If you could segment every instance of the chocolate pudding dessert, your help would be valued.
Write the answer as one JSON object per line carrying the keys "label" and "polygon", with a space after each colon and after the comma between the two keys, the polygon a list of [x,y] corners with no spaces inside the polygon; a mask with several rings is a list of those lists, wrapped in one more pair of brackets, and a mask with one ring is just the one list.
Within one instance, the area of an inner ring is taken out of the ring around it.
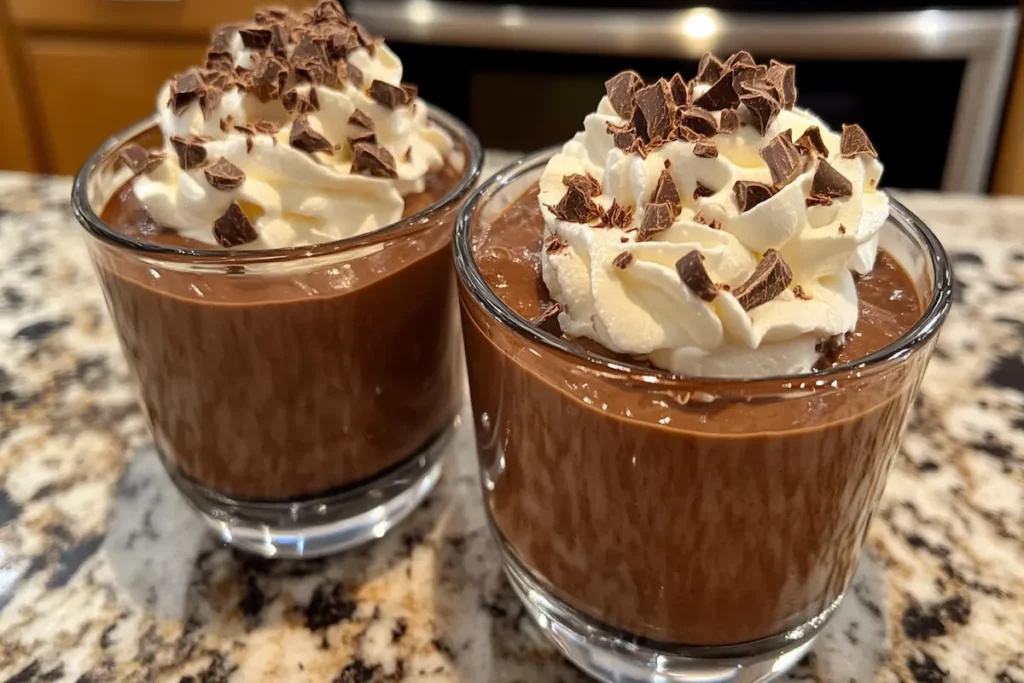
{"label": "chocolate pudding dessert", "polygon": [[[254,525],[275,528],[274,505],[317,501],[313,522],[321,529],[347,515],[364,513],[411,486],[421,499],[437,476],[424,485],[421,475],[438,463],[440,445],[451,431],[461,402],[458,332],[449,246],[454,215],[479,171],[479,146],[462,125],[418,99],[416,86],[402,82],[402,63],[382,41],[348,18],[337,3],[326,1],[301,14],[275,9],[258,12],[251,23],[216,30],[204,64],[172,77],[158,95],[156,122],[103,153],[89,192],[105,185],[108,198],[88,197],[98,216],[83,223],[100,239],[91,244],[107,301],[162,457],[189,498],[200,507],[225,503],[232,521],[245,523],[246,506],[253,503]],[[369,509],[348,495],[387,480],[376,491],[363,490]],[[332,517],[328,499],[345,502]],[[385,527],[398,521],[390,509]]]}
{"label": "chocolate pudding dessert", "polygon": [[[570,657],[599,678],[617,671],[580,652],[595,634],[636,645],[655,653],[753,643],[744,656],[806,644],[831,614],[849,584],[934,340],[930,333],[913,353],[889,354],[916,329],[934,298],[898,259],[911,242],[890,219],[889,199],[876,188],[882,171],[875,149],[860,126],[846,125],[836,134],[812,114],[796,107],[794,67],[775,62],[761,66],[743,52],[723,62],[708,54],[689,83],[679,75],[648,84],[632,71],[608,80],[607,95],[561,151],[525,162],[517,177],[500,178],[467,205],[456,241],[465,343],[485,498],[510,576],[531,611]],[[688,651],[687,657],[717,657],[713,651]]]}

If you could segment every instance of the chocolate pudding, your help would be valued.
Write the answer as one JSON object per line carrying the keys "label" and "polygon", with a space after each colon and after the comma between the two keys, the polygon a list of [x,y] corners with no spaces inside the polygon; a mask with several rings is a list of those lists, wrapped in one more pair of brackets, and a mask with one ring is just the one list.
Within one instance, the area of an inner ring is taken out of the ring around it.
{"label": "chocolate pudding", "polygon": [[462,400],[462,376],[450,243],[455,215],[479,173],[481,152],[470,130],[420,99],[415,85],[402,81],[402,62],[383,41],[349,18],[337,2],[325,0],[305,12],[260,9],[250,21],[216,29],[200,64],[170,78],[156,96],[156,114],[108,142],[81,171],[72,196],[76,213],[92,237],[90,251],[159,453],[178,487],[226,542],[269,556],[316,556],[378,538],[413,510],[436,483]]}
{"label": "chocolate pudding", "polygon": [[465,344],[485,500],[511,579],[532,614],[567,655],[592,674],[611,680],[639,680],[669,672],[683,680],[711,680],[703,661],[769,670],[812,640],[847,590],[935,338],[919,332],[924,311],[937,296],[921,273],[922,230],[877,189],[882,170],[876,150],[859,125],[833,132],[810,112],[796,108],[795,68],[782,64],[758,65],[747,52],[722,62],[708,54],[689,83],[678,74],[649,84],[633,71],[621,72],[606,83],[606,94],[577,135],[556,152],[535,156],[499,175],[468,204],[455,239]]}
{"label": "chocolate pudding", "polygon": [[[464,315],[463,326],[475,414],[489,416],[485,434],[502,435],[502,440],[481,438],[478,446],[484,469],[503,463],[489,500],[493,523],[506,543],[558,596],[572,606],[623,632],[669,643],[712,645],[741,643],[782,633],[825,611],[840,596],[853,573],[873,508],[882,491],[916,387],[901,369],[860,382],[844,377],[841,391],[820,391],[806,399],[774,401],[764,393],[786,394],[797,382],[760,382],[747,389],[709,381],[648,390],[640,367],[622,382],[580,373],[555,352],[524,353],[512,334],[482,316]],[[501,300],[524,319],[535,319],[551,302],[539,271],[542,221],[534,187],[478,237],[474,249],[483,278]],[[877,351],[903,335],[921,318],[921,304],[908,274],[884,251],[871,272],[857,279],[860,314],[857,330],[831,362],[844,363]],[[617,361],[623,358],[585,340],[579,347]],[[701,393],[721,399],[703,403]]]}
{"label": "chocolate pudding", "polygon": [[[449,246],[455,206],[431,216],[426,229],[391,241],[366,255],[330,260],[305,272],[249,275],[246,266],[226,266],[208,274],[165,269],[154,279],[148,264],[131,259],[110,259],[98,271],[126,354],[139,382],[142,401],[164,459],[188,478],[232,498],[274,500],[314,497],[363,482],[413,456],[452,424],[461,403],[461,374]],[[102,219],[127,236],[169,246],[196,249],[205,246],[158,225],[134,197],[129,184],[105,208]],[[429,180],[427,191],[406,199],[408,216],[442,198],[460,182],[460,174],[448,166]]]}

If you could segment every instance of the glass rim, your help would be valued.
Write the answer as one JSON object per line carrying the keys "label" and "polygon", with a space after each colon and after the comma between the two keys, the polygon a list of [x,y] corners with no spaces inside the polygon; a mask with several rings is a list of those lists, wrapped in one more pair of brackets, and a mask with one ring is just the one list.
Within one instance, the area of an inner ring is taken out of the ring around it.
{"label": "glass rim", "polygon": [[888,219],[904,229],[908,229],[923,242],[934,273],[931,301],[913,327],[888,345],[864,357],[823,370],[799,374],[788,374],[751,378],[738,378],[681,375],[656,367],[615,360],[576,346],[533,325],[501,300],[483,278],[472,252],[470,237],[475,213],[482,202],[526,173],[535,169],[562,150],[560,144],[525,156],[506,166],[479,186],[462,207],[456,220],[452,244],[455,268],[459,279],[479,305],[504,326],[529,342],[537,343],[614,373],[643,374],[660,380],[679,382],[712,382],[722,388],[768,382],[819,381],[905,359],[919,346],[929,340],[940,328],[952,306],[954,281],[950,261],[944,247],[932,231],[919,217],[890,195],[890,211]]}
{"label": "glass rim", "polygon": [[442,197],[424,209],[410,216],[373,231],[323,243],[266,249],[239,250],[197,249],[170,246],[134,239],[112,228],[99,216],[88,197],[89,182],[103,161],[121,145],[158,124],[158,116],[154,113],[116,133],[103,142],[89,157],[74,178],[71,194],[72,210],[77,220],[91,236],[107,244],[129,250],[151,258],[187,261],[197,263],[226,263],[237,264],[281,262],[323,256],[369,246],[416,231],[416,227],[425,227],[432,214],[461,202],[471,191],[482,171],[484,154],[481,143],[469,126],[444,110],[424,101],[430,119],[457,136],[456,144],[464,143],[468,153],[462,177],[458,184]]}

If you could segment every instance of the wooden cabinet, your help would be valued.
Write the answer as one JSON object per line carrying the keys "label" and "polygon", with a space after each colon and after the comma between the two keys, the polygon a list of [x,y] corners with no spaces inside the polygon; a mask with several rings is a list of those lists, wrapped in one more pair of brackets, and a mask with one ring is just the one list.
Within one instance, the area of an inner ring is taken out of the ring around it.
{"label": "wooden cabinet", "polygon": [[259,6],[272,5],[301,9],[314,4],[311,0],[0,0],[0,102],[0,124],[5,142],[0,151],[0,169],[28,170],[73,175],[92,151],[107,137],[154,110],[158,88],[173,73],[202,62],[210,31],[217,25],[247,20]]}

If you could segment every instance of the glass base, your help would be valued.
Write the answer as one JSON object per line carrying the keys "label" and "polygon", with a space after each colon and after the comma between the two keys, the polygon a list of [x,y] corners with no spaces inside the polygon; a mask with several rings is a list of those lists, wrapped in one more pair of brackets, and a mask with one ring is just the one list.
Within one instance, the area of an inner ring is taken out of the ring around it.
{"label": "glass base", "polygon": [[776,679],[794,667],[811,649],[818,634],[840,604],[842,595],[822,614],[787,633],[739,645],[717,646],[686,646],[660,643],[632,636],[585,615],[556,597],[524,566],[497,534],[502,549],[505,571],[515,591],[536,624],[571,662],[597,680],[612,683],[754,683]]}
{"label": "glass base", "polygon": [[240,550],[270,558],[313,558],[341,552],[382,537],[410,514],[432,490],[441,476],[444,455],[458,424],[458,418],[432,439],[414,456],[376,478],[358,486],[333,494],[296,501],[268,502],[238,501],[215,492],[169,468],[174,483],[207,524],[222,541]]}

